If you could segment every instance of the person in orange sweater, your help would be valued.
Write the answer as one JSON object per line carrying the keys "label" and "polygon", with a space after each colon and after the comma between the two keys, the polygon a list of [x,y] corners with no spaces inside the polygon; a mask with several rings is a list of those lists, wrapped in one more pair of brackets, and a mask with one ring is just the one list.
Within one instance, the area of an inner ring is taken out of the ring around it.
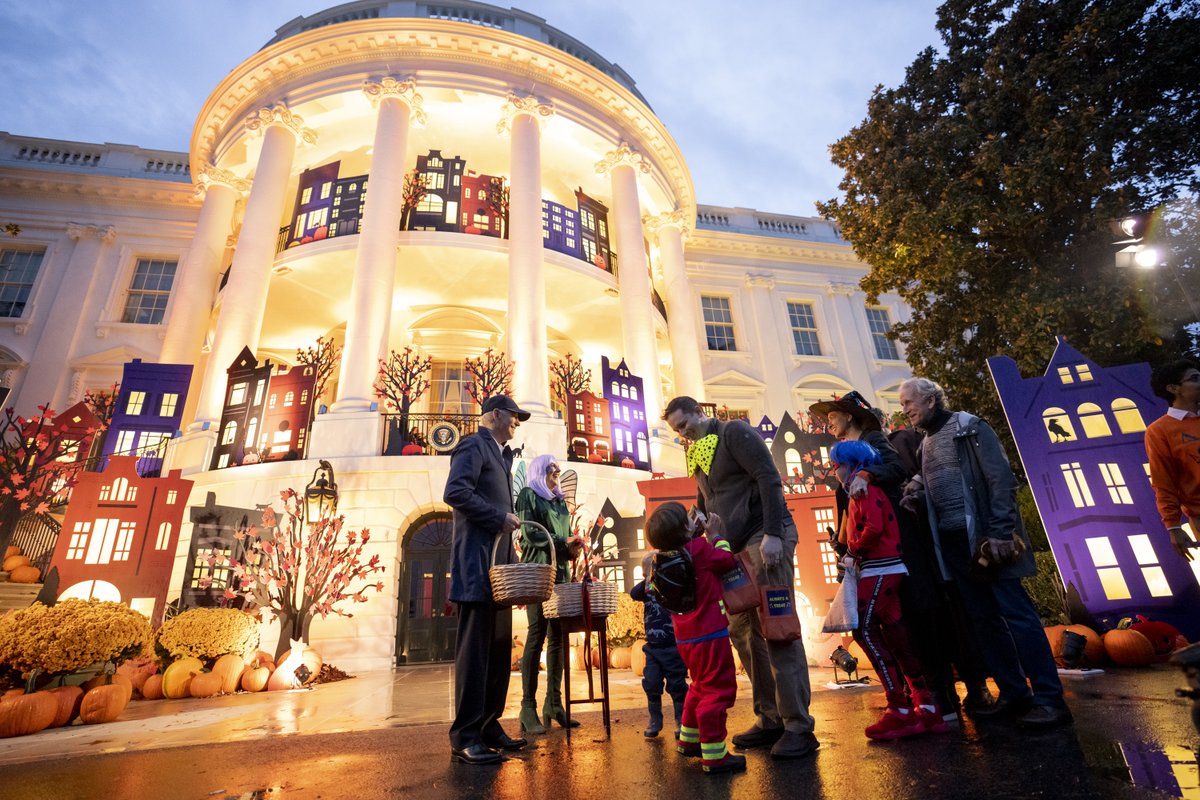
{"label": "person in orange sweater", "polygon": [[[1200,546],[1192,537],[1200,535],[1200,367],[1192,361],[1180,360],[1157,368],[1151,378],[1152,391],[1170,404],[1167,413],[1149,425],[1145,433],[1145,445],[1149,461],[1151,482],[1156,495],[1158,510],[1170,535],[1173,548],[1182,557],[1190,561],[1193,557],[1191,550]],[[1186,515],[1193,533],[1190,537],[1181,522]]]}

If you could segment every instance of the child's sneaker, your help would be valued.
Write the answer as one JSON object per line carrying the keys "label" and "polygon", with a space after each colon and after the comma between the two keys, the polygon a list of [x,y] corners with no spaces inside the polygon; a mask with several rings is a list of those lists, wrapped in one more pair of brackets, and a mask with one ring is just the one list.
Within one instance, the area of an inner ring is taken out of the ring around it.
{"label": "child's sneaker", "polygon": [[702,750],[699,742],[690,742],[677,739],[676,746],[677,753],[688,758],[698,758],[702,756]]}
{"label": "child's sneaker", "polygon": [[865,735],[869,738],[875,740],[893,740],[917,735],[923,732],[922,725],[916,714],[910,711],[904,715],[894,708],[889,707],[877,722],[865,728]]}
{"label": "child's sneaker", "polygon": [[746,759],[744,756],[726,753],[723,758],[713,761],[706,761],[703,765],[703,771],[707,774],[714,774],[742,772],[746,770]]}
{"label": "child's sneaker", "polygon": [[936,708],[932,711],[927,710],[922,706],[917,706],[911,713],[915,714],[921,727],[921,732],[926,733],[943,734],[949,732],[950,728],[945,718]]}

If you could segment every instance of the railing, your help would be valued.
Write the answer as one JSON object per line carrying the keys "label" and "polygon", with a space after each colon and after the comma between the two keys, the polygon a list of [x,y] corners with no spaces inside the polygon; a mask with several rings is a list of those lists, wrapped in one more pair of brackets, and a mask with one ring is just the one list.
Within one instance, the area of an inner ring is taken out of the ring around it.
{"label": "railing", "polygon": [[477,431],[479,418],[477,414],[464,415],[415,413],[403,414],[385,414],[384,438],[382,456],[404,455],[405,446],[413,445],[420,448],[420,452],[413,452],[414,448],[410,448],[410,455],[445,455],[449,452],[442,452],[434,448],[431,437],[434,428],[441,423],[449,423],[455,426],[462,437]]}
{"label": "railing", "polygon": [[28,556],[32,565],[37,567],[43,577],[48,569],[62,525],[49,514],[29,513],[19,519],[14,528],[10,544],[20,548],[20,552]]}

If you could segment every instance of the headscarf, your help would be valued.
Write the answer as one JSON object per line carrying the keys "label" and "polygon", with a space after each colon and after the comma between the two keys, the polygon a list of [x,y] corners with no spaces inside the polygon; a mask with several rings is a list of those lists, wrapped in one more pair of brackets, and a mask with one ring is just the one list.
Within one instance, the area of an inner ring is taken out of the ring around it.
{"label": "headscarf", "polygon": [[546,476],[550,467],[556,464],[556,460],[552,454],[544,454],[538,456],[531,461],[527,471],[529,487],[540,497],[546,500],[564,499],[564,494],[557,485],[552,491],[546,483]]}

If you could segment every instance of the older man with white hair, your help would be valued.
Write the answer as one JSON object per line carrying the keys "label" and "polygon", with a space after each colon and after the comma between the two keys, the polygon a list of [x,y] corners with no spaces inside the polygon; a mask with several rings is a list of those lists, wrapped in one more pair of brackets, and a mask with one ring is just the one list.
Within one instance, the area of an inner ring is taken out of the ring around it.
{"label": "older man with white hair", "polygon": [[947,410],[944,390],[934,382],[920,377],[903,382],[899,392],[902,411],[926,436],[920,448],[920,472],[907,487],[905,504],[926,506],[941,576],[955,586],[1001,695],[998,702],[975,713],[976,717],[1015,718],[1022,727],[1045,728],[1071,723],[1072,716],[1065,703],[1054,660],[1037,612],[1019,579],[1036,573],[1032,550],[1016,505],[1016,480],[995,432],[985,421],[966,412]]}

